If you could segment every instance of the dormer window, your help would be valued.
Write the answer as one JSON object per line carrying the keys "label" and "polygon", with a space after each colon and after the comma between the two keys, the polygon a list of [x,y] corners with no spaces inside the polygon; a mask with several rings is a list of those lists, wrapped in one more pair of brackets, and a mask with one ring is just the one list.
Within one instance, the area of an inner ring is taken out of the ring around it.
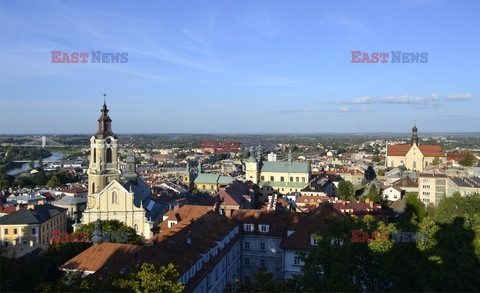
{"label": "dormer window", "polygon": [[264,233],[268,233],[269,231],[269,225],[259,225],[259,231]]}
{"label": "dormer window", "polygon": [[168,223],[168,227],[170,228],[176,225],[177,223],[177,221],[169,220]]}
{"label": "dormer window", "polygon": [[254,224],[244,224],[244,231],[251,232],[254,230]]}
{"label": "dormer window", "polygon": [[318,246],[318,244],[317,239],[311,236],[310,239],[310,244],[313,246]]}

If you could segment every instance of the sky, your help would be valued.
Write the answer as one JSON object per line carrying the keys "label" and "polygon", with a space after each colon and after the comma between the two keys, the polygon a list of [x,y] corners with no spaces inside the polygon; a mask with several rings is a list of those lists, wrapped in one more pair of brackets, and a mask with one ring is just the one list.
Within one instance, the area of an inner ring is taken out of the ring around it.
{"label": "sky", "polygon": [[[415,121],[420,132],[480,132],[480,0],[328,1],[223,1],[0,1],[0,134],[95,134],[105,92],[114,133],[346,133],[409,132]],[[52,50],[64,53],[89,53],[88,63],[52,63]],[[124,63],[92,63],[92,51],[106,53],[128,53],[128,60]],[[406,53],[427,53],[428,59],[425,63],[392,63],[392,51]],[[352,51],[359,51],[371,58],[374,52],[391,54],[386,63],[352,63]]]}

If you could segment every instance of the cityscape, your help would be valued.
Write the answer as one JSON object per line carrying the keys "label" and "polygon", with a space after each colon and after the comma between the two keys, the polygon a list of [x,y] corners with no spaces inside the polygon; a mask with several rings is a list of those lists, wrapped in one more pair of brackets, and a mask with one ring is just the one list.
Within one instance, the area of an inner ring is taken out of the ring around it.
{"label": "cityscape", "polygon": [[[375,8],[351,1],[263,2],[213,1],[180,3],[145,1],[135,2],[91,1],[1,2],[0,184],[1,292],[358,292],[419,291],[479,292],[480,286],[480,142],[479,61],[472,57],[480,46],[478,2],[411,0],[399,3],[375,1]],[[457,44],[462,44],[462,54],[450,59]]]}

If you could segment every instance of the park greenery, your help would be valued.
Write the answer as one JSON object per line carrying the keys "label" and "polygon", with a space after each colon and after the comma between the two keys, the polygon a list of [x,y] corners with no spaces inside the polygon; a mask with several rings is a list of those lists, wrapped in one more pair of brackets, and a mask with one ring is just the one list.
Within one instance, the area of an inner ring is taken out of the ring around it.
{"label": "park greenery", "polygon": [[19,177],[16,178],[12,175],[8,175],[4,166],[0,166],[0,190],[8,189],[10,187],[28,188],[32,188],[40,186],[47,186],[51,188],[58,187],[70,183],[79,182],[78,176],[63,170],[58,170],[50,172],[40,172]]}

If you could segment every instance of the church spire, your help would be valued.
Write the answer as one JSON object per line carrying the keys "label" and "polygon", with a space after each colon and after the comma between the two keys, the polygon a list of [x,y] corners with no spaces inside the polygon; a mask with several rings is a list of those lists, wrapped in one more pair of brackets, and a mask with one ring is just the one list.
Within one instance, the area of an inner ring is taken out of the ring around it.
{"label": "church spire", "polygon": [[112,121],[108,114],[109,111],[106,104],[106,94],[104,94],[104,104],[101,110],[101,115],[99,119],[98,120],[98,130],[95,136],[98,139],[104,139],[109,136],[111,136],[115,138],[117,138],[117,136],[112,132],[111,127],[111,123]]}
{"label": "church spire", "polygon": [[418,146],[418,136],[417,131],[418,133],[418,127],[417,129],[416,124],[414,121],[414,125],[412,129],[412,134],[411,143],[412,147],[414,143],[415,144]]}

